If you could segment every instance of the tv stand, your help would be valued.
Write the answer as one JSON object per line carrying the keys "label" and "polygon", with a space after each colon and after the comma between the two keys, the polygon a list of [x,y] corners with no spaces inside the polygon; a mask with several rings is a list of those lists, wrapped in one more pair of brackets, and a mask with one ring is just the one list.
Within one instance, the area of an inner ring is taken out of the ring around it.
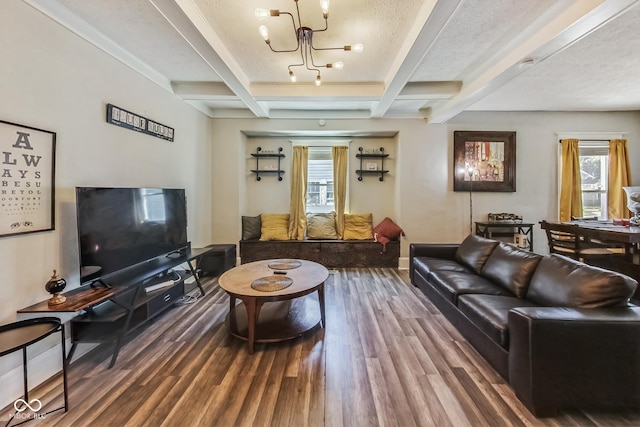
{"label": "tv stand", "polygon": [[[79,314],[70,321],[72,347],[64,363],[70,363],[79,343],[101,343],[114,342],[114,348],[109,368],[114,366],[125,337],[130,332],[143,325],[172,307],[177,300],[185,294],[185,279],[193,276],[202,295],[205,293],[193,263],[200,262],[201,257],[214,250],[210,248],[193,249],[188,247],[180,256],[160,257],[110,276],[108,284],[100,279],[65,293],[67,300],[61,304],[49,307],[47,300],[21,310],[17,313],[30,313],[75,312]],[[189,270],[175,278],[174,284],[148,293],[144,289],[152,282],[148,280],[162,275],[180,265],[187,263]]]}
{"label": "tv stand", "polygon": [[89,283],[89,286],[94,289],[100,287],[100,286],[106,288],[111,288],[111,285],[110,285],[102,280],[103,279],[99,279]]}

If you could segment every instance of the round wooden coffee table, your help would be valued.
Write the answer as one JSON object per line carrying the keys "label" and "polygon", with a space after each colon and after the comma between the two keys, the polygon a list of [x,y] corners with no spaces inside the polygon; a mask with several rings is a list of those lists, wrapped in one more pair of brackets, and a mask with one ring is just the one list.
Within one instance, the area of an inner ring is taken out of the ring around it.
{"label": "round wooden coffee table", "polygon": [[[253,353],[255,342],[262,343],[277,342],[296,338],[319,325],[325,327],[324,283],[328,277],[328,270],[320,264],[306,260],[278,259],[247,263],[231,269],[222,274],[218,281],[220,285],[230,296],[230,311],[226,318],[226,327],[231,334],[248,342],[249,353]],[[314,300],[312,293],[317,291],[319,305]],[[236,299],[240,299],[243,303],[236,305]]]}

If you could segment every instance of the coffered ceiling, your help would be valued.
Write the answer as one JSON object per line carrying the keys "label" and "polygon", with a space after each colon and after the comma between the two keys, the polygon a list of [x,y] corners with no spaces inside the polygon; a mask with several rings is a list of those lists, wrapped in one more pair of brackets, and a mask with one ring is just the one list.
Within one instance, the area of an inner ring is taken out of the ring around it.
{"label": "coffered ceiling", "polygon": [[[534,111],[597,111],[640,110],[640,37],[635,27],[640,20],[640,0],[330,0],[328,30],[313,34],[314,46],[332,47],[364,43],[363,53],[334,50],[313,52],[316,64],[344,62],[344,69],[321,69],[322,85],[316,88],[314,72],[296,68],[297,83],[290,82],[287,65],[300,62],[300,53],[273,53],[258,32],[259,25],[267,25],[272,46],[276,49],[295,49],[296,41],[290,16],[283,14],[259,22],[254,13],[256,7],[296,13],[295,0],[23,0],[211,117],[334,118],[424,117],[433,122],[445,122],[465,110]],[[325,28],[319,0],[298,0],[302,25],[315,29]]]}

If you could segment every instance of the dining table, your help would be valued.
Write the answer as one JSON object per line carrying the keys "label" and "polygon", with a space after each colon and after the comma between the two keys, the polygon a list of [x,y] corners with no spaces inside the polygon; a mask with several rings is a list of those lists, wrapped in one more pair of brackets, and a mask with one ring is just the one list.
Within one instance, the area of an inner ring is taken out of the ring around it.
{"label": "dining table", "polygon": [[611,221],[591,220],[575,220],[565,222],[551,221],[547,221],[550,225],[557,224],[569,224],[578,225],[577,232],[580,236],[590,240],[595,240],[604,243],[624,247],[625,251],[625,259],[636,265],[640,265],[640,227],[636,226],[628,226],[615,224]]}

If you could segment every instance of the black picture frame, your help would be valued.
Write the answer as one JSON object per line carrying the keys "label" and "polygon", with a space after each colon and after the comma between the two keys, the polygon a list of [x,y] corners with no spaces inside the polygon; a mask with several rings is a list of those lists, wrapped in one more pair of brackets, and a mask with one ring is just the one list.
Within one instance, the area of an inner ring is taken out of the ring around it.
{"label": "black picture frame", "polygon": [[0,237],[55,230],[55,161],[56,133],[38,128],[0,120],[0,144],[2,163],[2,172],[0,180]]}
{"label": "black picture frame", "polygon": [[453,159],[454,191],[493,192],[516,192],[516,132],[506,131],[454,131],[454,152]]}

